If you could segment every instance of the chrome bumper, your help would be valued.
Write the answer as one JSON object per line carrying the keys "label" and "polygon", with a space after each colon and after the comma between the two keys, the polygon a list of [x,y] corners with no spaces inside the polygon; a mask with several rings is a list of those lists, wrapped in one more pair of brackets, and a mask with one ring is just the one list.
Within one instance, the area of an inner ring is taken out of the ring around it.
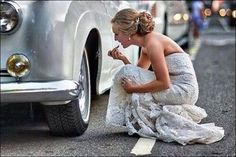
{"label": "chrome bumper", "polygon": [[34,82],[14,83],[1,83],[1,103],[24,102],[43,102],[47,103],[54,102],[60,102],[73,100],[77,98],[79,93],[79,87],[77,83],[71,80],[61,80],[63,81],[43,82]]}

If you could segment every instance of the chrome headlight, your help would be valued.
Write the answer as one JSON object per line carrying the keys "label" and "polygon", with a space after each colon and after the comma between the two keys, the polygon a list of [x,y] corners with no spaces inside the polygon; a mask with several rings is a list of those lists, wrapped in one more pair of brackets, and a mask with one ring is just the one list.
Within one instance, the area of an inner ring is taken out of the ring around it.
{"label": "chrome headlight", "polygon": [[1,15],[0,20],[0,26],[1,34],[7,34],[15,32],[22,22],[22,12],[20,8],[15,2],[9,1],[2,1],[0,5],[0,11]]}

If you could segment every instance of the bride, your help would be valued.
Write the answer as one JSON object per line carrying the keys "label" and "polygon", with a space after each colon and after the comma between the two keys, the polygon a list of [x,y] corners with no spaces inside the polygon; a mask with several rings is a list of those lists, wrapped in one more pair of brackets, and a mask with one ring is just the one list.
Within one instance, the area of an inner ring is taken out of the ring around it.
{"label": "bride", "polygon": [[[197,101],[199,92],[197,79],[193,65],[189,56],[178,44],[168,37],[162,34],[153,31],[154,27],[154,22],[151,15],[146,12],[139,12],[133,9],[129,8],[118,12],[111,21],[114,38],[125,48],[131,45],[135,45],[141,47],[141,53],[137,65],[132,65],[128,59],[119,51],[118,47],[112,49],[107,54],[113,58],[121,60],[125,65],[114,77],[114,83],[111,89],[109,97],[106,119],[107,124],[126,127],[129,134],[137,134],[143,137],[156,138],[168,142],[175,141],[183,145],[197,143],[202,143],[209,144],[221,140],[224,136],[224,132],[223,128],[215,126],[214,123],[199,124],[201,120],[207,116],[205,110],[194,105]],[[151,65],[152,70],[148,70]]]}

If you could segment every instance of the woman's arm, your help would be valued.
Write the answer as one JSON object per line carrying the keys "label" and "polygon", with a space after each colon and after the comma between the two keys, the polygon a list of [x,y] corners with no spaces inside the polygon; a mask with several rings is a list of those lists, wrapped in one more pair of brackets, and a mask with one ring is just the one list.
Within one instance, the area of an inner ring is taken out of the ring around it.
{"label": "woman's arm", "polygon": [[151,64],[154,72],[156,76],[156,79],[148,83],[139,85],[132,82],[125,78],[121,81],[122,86],[123,86],[127,93],[138,93],[155,92],[163,90],[168,89],[170,85],[170,81],[169,74],[165,59],[163,46],[162,45],[157,43],[153,44],[150,43],[148,49],[148,55],[151,61]]}
{"label": "woman's arm", "polygon": [[147,52],[146,48],[142,48],[141,50],[139,59],[137,65],[138,66],[142,68],[147,69],[150,67],[151,63],[149,57],[147,56]]}
{"label": "woman's arm", "polygon": [[129,93],[142,93],[155,92],[167,89],[170,87],[168,86],[167,86],[160,81],[156,80],[154,80],[148,83],[139,85],[134,83],[130,81],[126,78],[123,78],[121,82],[121,84],[126,92]]}
{"label": "woman's arm", "polygon": [[[147,52],[145,48],[142,48],[141,51],[139,59],[137,65],[138,66],[142,68],[147,69],[150,67],[151,63],[149,57],[147,56]],[[112,57],[113,59],[117,59],[123,61],[124,64],[131,64],[130,62],[125,55],[122,54],[118,49],[118,47],[113,48],[112,50],[108,51],[108,56]]]}

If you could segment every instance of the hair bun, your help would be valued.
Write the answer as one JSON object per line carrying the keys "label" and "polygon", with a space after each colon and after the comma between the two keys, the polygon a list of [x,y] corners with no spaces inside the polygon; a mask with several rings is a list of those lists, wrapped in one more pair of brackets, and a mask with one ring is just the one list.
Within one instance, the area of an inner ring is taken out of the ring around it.
{"label": "hair bun", "polygon": [[148,33],[153,31],[154,29],[155,24],[153,20],[153,18],[151,14],[145,11],[141,12],[140,12],[139,16],[138,20],[139,18],[139,27],[138,32],[140,35],[144,35]]}
{"label": "hair bun", "polygon": [[115,24],[116,24],[117,27],[119,31],[123,32],[124,34],[128,36],[136,34],[136,33],[142,36],[154,30],[154,22],[151,14],[147,12],[138,12],[137,10],[130,8],[125,8],[116,13],[116,15],[112,18],[111,22]]}

